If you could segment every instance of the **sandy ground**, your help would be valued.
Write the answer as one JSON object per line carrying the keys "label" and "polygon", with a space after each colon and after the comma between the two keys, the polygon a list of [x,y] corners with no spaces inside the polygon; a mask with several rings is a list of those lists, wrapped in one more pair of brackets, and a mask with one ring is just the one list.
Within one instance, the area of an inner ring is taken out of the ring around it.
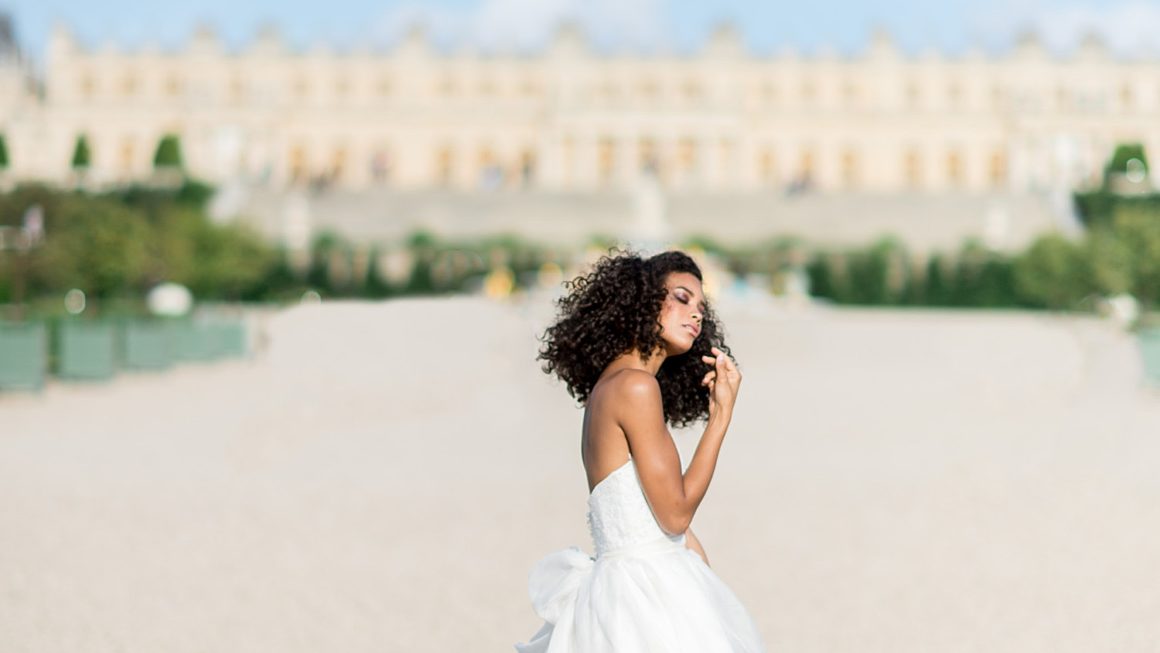
{"label": "sandy ground", "polygon": [[[188,366],[168,374],[125,375],[106,385],[51,385],[44,394],[0,396],[0,652],[505,652],[540,626],[526,595],[527,572],[541,555],[572,544],[591,549],[584,518],[586,487],[578,456],[579,412],[563,389],[536,368],[534,335],[550,317],[547,297],[502,305],[475,298],[302,306],[274,315],[269,322],[270,349],[252,361]],[[719,306],[746,378],[715,481],[694,523],[716,570],[750,608],[771,652],[1157,651],[1160,644],[1160,392],[1144,388],[1132,339],[1093,319],[1024,314],[797,310],[725,302]],[[695,445],[696,430],[676,435],[686,450]]]}

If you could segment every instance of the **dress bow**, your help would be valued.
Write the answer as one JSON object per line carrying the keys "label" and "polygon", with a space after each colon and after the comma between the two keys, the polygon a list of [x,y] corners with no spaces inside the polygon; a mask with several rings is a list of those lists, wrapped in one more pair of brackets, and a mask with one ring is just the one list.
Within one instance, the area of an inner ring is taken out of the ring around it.
{"label": "dress bow", "polygon": [[574,605],[577,591],[583,581],[592,570],[594,559],[575,546],[547,555],[533,567],[529,579],[529,592],[532,604],[536,613],[547,622],[553,624],[557,623],[566,609]]}

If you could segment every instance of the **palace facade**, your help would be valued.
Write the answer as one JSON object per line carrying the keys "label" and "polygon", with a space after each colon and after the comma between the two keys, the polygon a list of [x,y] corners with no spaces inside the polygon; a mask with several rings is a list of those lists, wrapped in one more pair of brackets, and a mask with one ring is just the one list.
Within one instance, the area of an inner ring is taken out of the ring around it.
{"label": "palace facade", "polygon": [[716,193],[786,188],[841,193],[1016,193],[1078,187],[1097,180],[1116,143],[1130,141],[1160,153],[1160,61],[1120,59],[1091,37],[1066,56],[1052,55],[1031,35],[1001,56],[974,53],[906,55],[882,32],[858,55],[779,53],[767,56],[747,52],[736,29],[722,26],[694,53],[611,54],[594,50],[576,28],[563,25],[548,46],[536,53],[440,52],[417,28],[388,51],[314,49],[294,52],[273,29],[263,30],[243,48],[230,50],[207,28],[198,29],[180,51],[84,47],[65,27],[52,33],[40,72],[34,73],[12,53],[0,57],[0,123],[9,154],[8,178],[66,183],[78,176],[72,165],[78,137],[85,136],[92,155],[83,177],[99,186],[150,177],[157,143],[166,133],[179,136],[185,168],[212,183],[236,179],[276,188],[311,182],[342,188],[454,189],[525,188],[580,192],[628,187],[647,174],[669,189]]}

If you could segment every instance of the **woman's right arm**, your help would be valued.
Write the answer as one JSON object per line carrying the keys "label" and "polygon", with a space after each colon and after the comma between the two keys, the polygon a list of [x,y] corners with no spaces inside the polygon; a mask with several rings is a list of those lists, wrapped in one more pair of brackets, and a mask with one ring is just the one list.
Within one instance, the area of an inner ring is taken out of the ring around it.
{"label": "woman's right arm", "polygon": [[679,454],[664,421],[661,393],[655,377],[643,372],[626,375],[623,388],[626,400],[619,421],[626,435],[644,491],[654,515],[662,529],[671,535],[678,535],[686,531],[710,484],[724,436],[730,423],[740,377],[733,362],[726,356],[720,354],[715,363],[715,368],[707,374],[705,384],[710,387],[710,415],[704,432],[685,473],[681,474]]}

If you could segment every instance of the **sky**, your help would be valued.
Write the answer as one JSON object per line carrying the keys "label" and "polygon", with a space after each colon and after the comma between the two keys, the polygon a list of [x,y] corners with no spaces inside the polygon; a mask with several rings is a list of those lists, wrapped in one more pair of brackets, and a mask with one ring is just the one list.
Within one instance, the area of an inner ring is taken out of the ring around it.
{"label": "sky", "polygon": [[1160,54],[1154,35],[1160,33],[1160,0],[946,0],[896,0],[873,2],[850,0],[439,0],[424,2],[369,2],[365,0],[185,0],[180,3],[160,3],[155,0],[0,0],[0,7],[14,18],[18,37],[33,60],[41,60],[52,24],[67,24],[84,43],[95,46],[110,42],[129,49],[151,42],[163,48],[179,48],[197,24],[209,23],[230,47],[243,46],[263,24],[276,23],[292,46],[302,48],[321,42],[340,48],[355,44],[387,47],[417,21],[424,23],[433,39],[444,47],[469,45],[486,50],[508,49],[533,50],[543,45],[563,19],[578,23],[597,46],[606,49],[695,51],[715,25],[732,21],[754,53],[775,52],[790,48],[806,54],[829,48],[841,54],[861,51],[874,28],[885,28],[907,52],[938,51],[954,55],[973,45],[990,52],[1003,52],[1022,31],[1035,30],[1050,49],[1067,52],[1090,30],[1102,35],[1111,49],[1121,54]]}

